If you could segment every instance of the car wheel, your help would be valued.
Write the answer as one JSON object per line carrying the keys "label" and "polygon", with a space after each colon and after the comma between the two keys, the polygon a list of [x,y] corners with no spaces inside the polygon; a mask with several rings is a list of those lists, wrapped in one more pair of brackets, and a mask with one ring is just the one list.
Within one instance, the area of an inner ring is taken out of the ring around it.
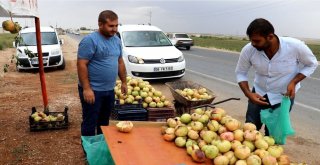
{"label": "car wheel", "polygon": [[59,71],[60,70],[64,70],[65,68],[66,63],[65,65],[65,59],[63,57],[63,61],[62,65],[58,66]]}
{"label": "car wheel", "polygon": [[190,50],[190,46],[186,46],[186,49],[189,50]]}

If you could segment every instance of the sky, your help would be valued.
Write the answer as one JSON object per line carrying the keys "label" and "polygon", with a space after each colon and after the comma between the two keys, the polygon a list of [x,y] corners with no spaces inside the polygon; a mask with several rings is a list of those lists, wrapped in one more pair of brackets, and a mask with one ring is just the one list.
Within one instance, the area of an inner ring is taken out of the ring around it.
{"label": "sky", "polygon": [[[273,25],[275,29],[275,33],[281,36],[288,36],[302,38],[311,38],[320,39],[320,0],[205,0],[170,0],[110,0],[38,0],[40,19],[41,25],[47,26],[50,25],[65,28],[77,28],[82,27],[93,28],[97,28],[97,21],[99,13],[104,10],[112,10],[118,13],[120,24],[146,24],[150,23],[166,32],[208,33],[212,34],[233,35],[245,36],[246,29],[250,22],[256,18],[264,18],[269,20]],[[22,19],[21,24],[33,25],[33,19]]]}

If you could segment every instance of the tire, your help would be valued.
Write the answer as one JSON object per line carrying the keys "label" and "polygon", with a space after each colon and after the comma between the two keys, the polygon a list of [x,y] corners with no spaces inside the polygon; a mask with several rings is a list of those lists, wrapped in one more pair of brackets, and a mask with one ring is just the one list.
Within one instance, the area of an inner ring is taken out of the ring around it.
{"label": "tire", "polygon": [[57,67],[59,70],[64,70],[65,68],[66,62],[65,64],[65,59],[63,57],[63,60],[62,65],[61,65]]}
{"label": "tire", "polygon": [[186,50],[190,50],[190,46],[186,46]]}

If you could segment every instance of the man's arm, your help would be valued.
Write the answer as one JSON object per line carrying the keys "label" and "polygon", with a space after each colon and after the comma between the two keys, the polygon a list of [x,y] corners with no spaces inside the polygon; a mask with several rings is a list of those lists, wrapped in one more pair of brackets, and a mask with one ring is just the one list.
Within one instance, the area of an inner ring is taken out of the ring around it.
{"label": "man's arm", "polygon": [[298,49],[299,54],[298,55],[298,59],[301,64],[303,64],[303,66],[300,71],[290,82],[287,87],[287,93],[284,95],[291,97],[289,98],[294,98],[295,96],[295,88],[298,83],[307,77],[308,77],[314,72],[318,65],[318,62],[315,56],[307,45],[303,43],[302,43],[297,47]]}
{"label": "man's arm", "polygon": [[290,82],[287,87],[287,93],[284,95],[291,97],[289,98],[294,98],[295,96],[295,90],[296,84],[300,82],[301,81],[306,78],[306,76],[300,73],[298,73]]}
{"label": "man's arm", "polygon": [[95,100],[93,89],[92,91],[89,81],[88,74],[88,66],[89,60],[83,59],[78,59],[77,62],[77,67],[79,80],[83,89],[83,93],[84,99],[87,103],[92,104],[96,101]]}
{"label": "man's arm", "polygon": [[248,82],[248,77],[247,75],[251,65],[249,54],[250,54],[247,46],[243,48],[240,54],[238,62],[235,70],[236,74],[237,81],[241,89],[246,97],[252,102],[256,104],[265,105],[269,105],[267,104],[269,103],[262,101],[266,99],[256,93],[251,92]]}
{"label": "man's arm", "polygon": [[121,92],[125,94],[127,93],[127,86],[126,77],[127,75],[125,65],[122,57],[120,56],[118,60],[118,75],[122,83],[121,86]]}
{"label": "man's arm", "polygon": [[265,98],[256,93],[251,92],[248,84],[248,81],[243,81],[238,83],[245,96],[252,102],[256,104],[263,105],[268,105],[268,103],[264,101],[265,99]]}

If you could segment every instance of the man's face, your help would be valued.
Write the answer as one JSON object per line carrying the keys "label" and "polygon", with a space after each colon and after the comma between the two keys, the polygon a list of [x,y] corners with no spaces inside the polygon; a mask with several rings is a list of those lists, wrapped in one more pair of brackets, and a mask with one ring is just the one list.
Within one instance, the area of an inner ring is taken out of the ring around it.
{"label": "man's face", "polygon": [[270,37],[267,36],[267,37],[262,36],[258,34],[253,34],[250,38],[251,43],[253,47],[254,47],[259,51],[265,50],[269,48],[271,44]]}
{"label": "man's face", "polygon": [[116,34],[118,30],[118,19],[110,21],[112,20],[108,19],[107,19],[105,23],[99,23],[99,26],[100,32],[104,34],[105,36],[110,37]]}

